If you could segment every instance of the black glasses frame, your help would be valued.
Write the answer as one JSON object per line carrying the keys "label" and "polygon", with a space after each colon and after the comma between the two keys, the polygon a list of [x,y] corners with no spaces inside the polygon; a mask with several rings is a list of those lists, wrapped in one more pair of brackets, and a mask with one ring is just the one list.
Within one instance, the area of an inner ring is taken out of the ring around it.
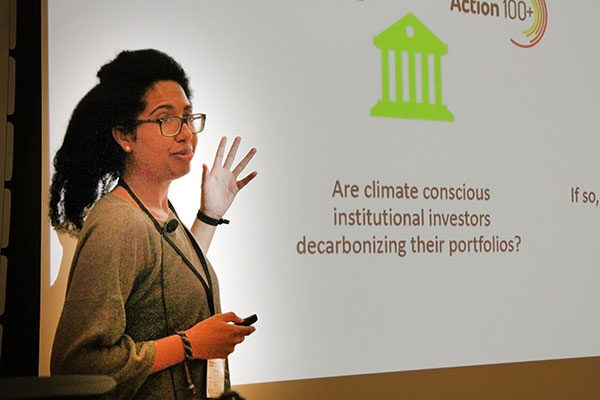
{"label": "black glasses frame", "polygon": [[[155,119],[136,120],[136,126],[145,123],[155,123],[159,124],[160,130],[161,135],[167,137],[172,137],[177,136],[180,132],[184,121],[192,133],[197,134],[203,131],[205,124],[206,118],[206,114],[200,113],[194,113],[182,117],[171,115]],[[167,121],[175,118],[179,120],[179,124],[178,128],[175,133],[169,134],[165,134],[163,128],[163,124]],[[193,125],[189,122],[196,119],[201,119],[201,125],[199,130],[195,131]]]}

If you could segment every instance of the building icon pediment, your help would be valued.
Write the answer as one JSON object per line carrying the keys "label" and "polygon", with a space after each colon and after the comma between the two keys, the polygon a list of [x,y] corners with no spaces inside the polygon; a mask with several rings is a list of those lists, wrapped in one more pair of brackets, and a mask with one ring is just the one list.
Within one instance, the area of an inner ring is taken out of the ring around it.
{"label": "building icon pediment", "polygon": [[425,51],[429,53],[442,55],[447,53],[448,46],[444,43],[428,28],[411,13],[410,13],[386,29],[378,35],[374,37],[373,41],[375,46],[380,49],[403,50],[421,52]]}

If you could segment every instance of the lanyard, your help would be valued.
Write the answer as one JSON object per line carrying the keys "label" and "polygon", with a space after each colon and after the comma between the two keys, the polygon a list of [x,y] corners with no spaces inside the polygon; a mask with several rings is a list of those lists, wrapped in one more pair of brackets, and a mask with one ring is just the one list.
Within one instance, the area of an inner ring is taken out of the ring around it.
{"label": "lanyard", "polygon": [[[204,288],[206,294],[211,315],[215,315],[215,310],[212,281],[209,269],[205,258],[199,246],[190,231],[180,222],[200,261],[207,280],[206,282],[194,266],[179,248],[167,235],[164,228],[159,223],[139,199],[125,181],[120,178],[118,185],[122,186],[130,195],[140,208],[152,221],[157,231],[161,234],[162,238],[166,241],[181,258],[183,261],[196,276]],[[178,220],[179,218],[173,206],[169,200],[168,204],[169,208],[175,215]]]}

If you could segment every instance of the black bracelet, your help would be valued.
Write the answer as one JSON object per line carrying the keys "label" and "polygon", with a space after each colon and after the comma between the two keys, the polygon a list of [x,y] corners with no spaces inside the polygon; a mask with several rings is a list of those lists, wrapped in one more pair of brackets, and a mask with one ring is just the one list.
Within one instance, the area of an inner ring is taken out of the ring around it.
{"label": "black bracelet", "polygon": [[197,219],[207,224],[212,226],[216,226],[222,224],[229,224],[229,220],[221,218],[222,219],[217,219],[210,217],[205,214],[200,210],[199,210],[197,214]]}
{"label": "black bracelet", "polygon": [[188,384],[188,389],[194,394],[197,392],[196,388],[191,379],[191,376],[188,365],[188,361],[192,362],[193,358],[192,347],[190,339],[184,331],[178,331],[176,332],[181,339],[183,343],[185,360],[183,362],[186,375],[186,379]]}

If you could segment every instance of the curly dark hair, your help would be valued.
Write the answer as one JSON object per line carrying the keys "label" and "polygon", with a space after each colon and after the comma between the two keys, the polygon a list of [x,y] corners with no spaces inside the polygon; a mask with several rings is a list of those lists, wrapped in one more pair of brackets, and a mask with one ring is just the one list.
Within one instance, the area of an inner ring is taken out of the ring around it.
{"label": "curly dark hair", "polygon": [[125,161],[125,152],[117,143],[112,134],[113,128],[135,135],[136,120],[146,106],[144,97],[147,91],[159,81],[174,81],[180,84],[188,98],[192,99],[187,75],[180,65],[172,58],[163,52],[152,49],[130,51],[123,51],[113,60],[102,66],[97,73],[100,82],[82,98],[73,111],[61,146],[54,158],[54,171],[50,191],[50,219],[53,227],[59,231],[76,234],[81,230],[86,213],[97,200],[111,189],[123,172]]}

